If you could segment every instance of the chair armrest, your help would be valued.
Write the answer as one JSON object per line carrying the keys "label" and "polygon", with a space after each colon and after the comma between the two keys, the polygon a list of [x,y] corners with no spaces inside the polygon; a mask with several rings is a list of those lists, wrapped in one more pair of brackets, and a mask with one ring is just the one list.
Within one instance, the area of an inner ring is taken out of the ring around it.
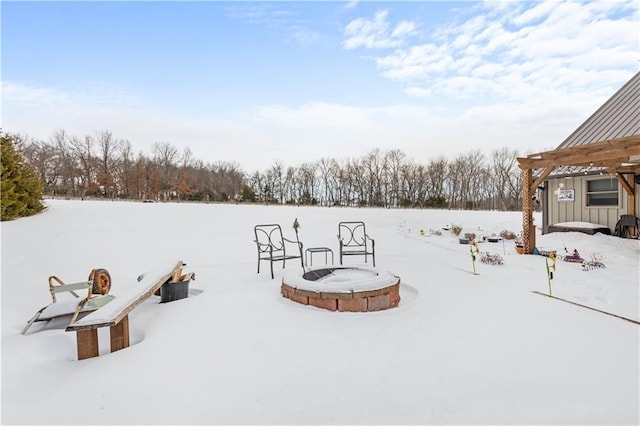
{"label": "chair armrest", "polygon": [[303,243],[299,241],[290,240],[290,239],[283,237],[283,240],[290,243],[295,244],[301,247],[303,246]]}

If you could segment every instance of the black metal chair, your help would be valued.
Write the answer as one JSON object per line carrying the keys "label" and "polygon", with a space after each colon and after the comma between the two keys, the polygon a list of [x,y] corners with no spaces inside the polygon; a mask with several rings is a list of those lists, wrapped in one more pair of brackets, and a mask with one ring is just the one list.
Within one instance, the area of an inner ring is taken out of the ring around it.
{"label": "black metal chair", "polygon": [[353,221],[349,222],[340,222],[338,228],[338,238],[340,246],[340,264],[343,265],[343,256],[365,256],[365,264],[371,254],[374,268],[375,266],[375,241],[367,233],[365,223],[361,221]]}
{"label": "black metal chair", "polygon": [[[272,279],[274,278],[273,265],[274,262],[282,261],[284,270],[286,260],[295,259],[299,258],[303,268],[303,263],[302,250],[303,244],[299,241],[294,241],[283,237],[283,233],[279,224],[265,224],[263,225],[256,225],[254,228],[255,238],[254,242],[256,243],[258,252],[258,263],[257,272],[260,273],[260,261],[269,261]],[[287,245],[296,247],[294,253],[287,253]]]}
{"label": "black metal chair", "polygon": [[626,214],[621,216],[615,227],[614,234],[616,236],[624,238],[640,238],[640,219],[634,215]]}

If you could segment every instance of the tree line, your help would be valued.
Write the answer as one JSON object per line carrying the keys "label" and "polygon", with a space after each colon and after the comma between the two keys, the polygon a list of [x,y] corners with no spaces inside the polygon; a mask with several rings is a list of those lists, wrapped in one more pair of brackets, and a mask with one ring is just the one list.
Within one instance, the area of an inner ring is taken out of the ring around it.
{"label": "tree line", "polygon": [[459,155],[452,160],[440,156],[424,164],[406,158],[405,154],[399,150],[382,151],[376,148],[361,157],[340,161],[328,157],[296,167],[286,167],[278,161],[265,171],[256,171],[247,177],[242,197],[247,200],[266,203],[286,203],[351,206],[481,209],[516,210],[521,208],[521,189],[522,175],[517,163],[517,151],[506,148],[495,150],[487,157],[478,150]]}
{"label": "tree line", "polygon": [[55,132],[48,141],[40,141],[21,136],[14,136],[20,146],[25,159],[36,169],[44,187],[45,194],[51,196],[108,198],[156,200],[227,201],[235,196],[242,189],[244,174],[237,164],[222,162],[211,164],[195,158],[188,147],[181,152],[169,143],[159,142],[153,144],[149,156],[141,152],[135,153],[129,140],[114,137],[111,131],[106,130],[80,138],[60,130]]}
{"label": "tree line", "polygon": [[34,167],[43,183],[45,194],[51,196],[168,200],[221,201],[336,206],[359,206],[517,210],[521,207],[521,172],[517,165],[518,151],[507,148],[492,151],[488,156],[477,150],[460,154],[451,160],[441,155],[423,164],[407,158],[403,152],[396,149],[385,151],[376,148],[357,158],[339,160],[329,157],[295,166],[287,166],[278,160],[266,169],[247,173],[237,164],[225,162],[207,163],[195,158],[187,147],[181,151],[168,143],[160,142],[154,143],[149,154],[135,151],[128,140],[115,137],[111,131],[105,130],[79,138],[59,129],[46,141],[38,141],[25,136],[12,135],[28,163]]}

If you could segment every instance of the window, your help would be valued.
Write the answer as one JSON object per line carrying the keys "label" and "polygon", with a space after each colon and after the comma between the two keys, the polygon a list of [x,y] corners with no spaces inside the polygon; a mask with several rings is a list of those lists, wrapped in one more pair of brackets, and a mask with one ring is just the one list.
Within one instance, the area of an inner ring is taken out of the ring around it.
{"label": "window", "polygon": [[586,206],[618,206],[618,181],[614,178],[607,178],[605,179],[591,180],[587,181],[587,191]]}

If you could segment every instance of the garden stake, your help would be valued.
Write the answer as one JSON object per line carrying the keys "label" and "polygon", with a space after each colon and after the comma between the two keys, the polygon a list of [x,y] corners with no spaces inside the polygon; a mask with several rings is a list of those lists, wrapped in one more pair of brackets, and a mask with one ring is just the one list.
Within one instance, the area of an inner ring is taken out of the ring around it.
{"label": "garden stake", "polygon": [[[297,218],[296,217],[292,226],[294,229],[296,236],[296,241],[298,245],[299,249],[300,247],[300,243],[299,238],[298,229],[300,226],[300,225]],[[303,254],[301,248],[300,250],[301,262],[302,260],[302,256]],[[306,269],[304,263],[302,264],[303,268],[303,272],[304,270],[306,273]]]}
{"label": "garden stake", "polygon": [[[552,296],[552,290],[551,281],[553,278],[553,272],[554,270],[555,272],[556,264],[556,260],[555,255],[552,251],[545,260],[548,281],[549,291],[549,296]],[[550,259],[552,263],[550,268],[549,261]],[[552,272],[551,270],[552,268],[553,270]]]}
{"label": "garden stake", "polygon": [[[473,269],[473,273],[477,275],[475,264],[476,257],[475,254],[479,254],[480,252],[478,245],[475,239],[471,240],[470,252],[472,261]],[[475,248],[475,252],[474,254],[474,250]]]}

